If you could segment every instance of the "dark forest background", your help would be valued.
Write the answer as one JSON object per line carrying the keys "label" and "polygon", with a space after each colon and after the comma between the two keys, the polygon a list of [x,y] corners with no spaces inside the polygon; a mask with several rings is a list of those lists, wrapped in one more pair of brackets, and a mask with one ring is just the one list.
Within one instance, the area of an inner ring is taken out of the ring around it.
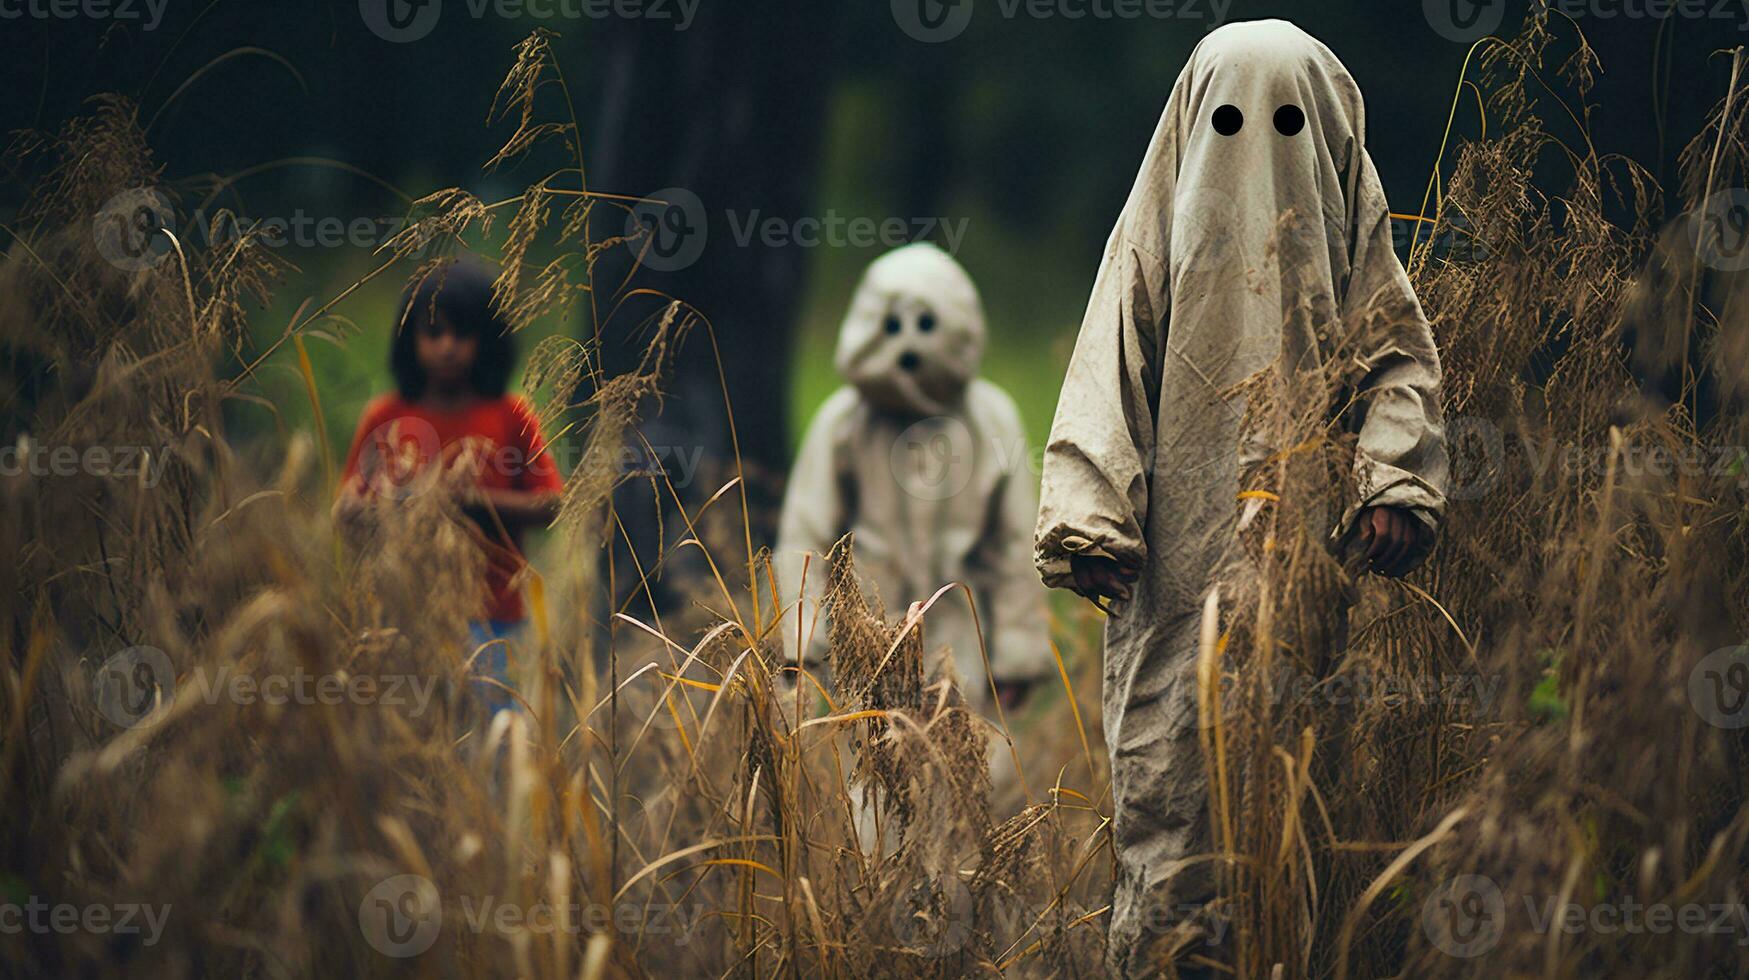
{"label": "dark forest background", "polygon": [[[1006,17],[1000,0],[921,1],[925,12],[950,15],[973,3],[964,32],[940,43],[919,42],[899,25],[905,10],[883,0],[703,0],[683,30],[675,0],[645,5],[646,18],[474,15],[467,0],[433,0],[442,16],[420,39],[392,42],[369,29],[359,0],[166,0],[161,24],[89,16],[1,18],[4,130],[54,130],[102,91],[137,99],[167,185],[185,202],[225,185],[215,203],[247,215],[393,219],[416,197],[453,184],[498,201],[561,164],[553,146],[490,174],[481,169],[510,130],[485,121],[518,39],[548,27],[575,98],[591,190],[640,195],[682,187],[701,201],[707,225],[704,253],[684,269],[638,269],[629,283],[685,298],[712,319],[759,500],[773,501],[797,433],[836,382],[829,357],[838,322],[860,269],[887,246],[738,244],[732,222],[804,216],[965,222],[958,255],[982,287],[993,335],[985,373],[1015,393],[1037,442],[1047,429],[1064,363],[1100,251],[1170,87],[1197,39],[1219,23],[1210,0],[1182,0],[1172,18]],[[1524,16],[1523,0],[1300,3],[1234,0],[1225,20],[1285,16],[1328,42],[1356,76],[1368,102],[1370,148],[1397,212],[1419,210],[1470,45],[1435,28],[1441,17],[1499,16],[1505,34]],[[1644,17],[1643,4],[1595,0],[1577,21],[1603,62],[1590,121],[1597,150],[1637,158],[1669,184],[1678,152],[1722,90],[1729,60],[1709,53],[1743,42],[1744,4],[1708,3],[1705,16]],[[359,329],[344,345],[313,345],[327,423],[340,451],[365,399],[389,385],[383,356],[399,275],[363,288],[340,309]],[[728,441],[712,348],[695,336],[679,359],[664,412],[645,424],[652,444],[701,446],[707,460],[726,456]],[[327,298],[374,266],[368,246],[288,246],[298,269],[260,320],[260,334],[275,337],[306,297]],[[310,412],[288,353],[261,376],[280,417],[238,408],[237,428],[307,425]],[[9,223],[26,190],[20,174],[5,184],[0,213]],[[1459,105],[1453,135],[1477,132],[1480,123],[1473,98]],[[578,318],[539,325],[531,334],[585,331]],[[631,259],[627,252],[603,264],[617,285]],[[637,340],[610,335],[620,367]]]}

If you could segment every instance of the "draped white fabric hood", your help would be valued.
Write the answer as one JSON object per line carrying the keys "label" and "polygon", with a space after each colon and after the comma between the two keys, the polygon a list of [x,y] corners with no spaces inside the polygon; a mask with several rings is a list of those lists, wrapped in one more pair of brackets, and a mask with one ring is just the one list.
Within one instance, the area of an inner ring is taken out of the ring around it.
{"label": "draped white fabric hood", "polygon": [[944,415],[957,405],[971,379],[977,376],[985,338],[984,314],[976,287],[956,260],[933,244],[920,242],[893,250],[872,263],[861,280],[840,331],[835,361],[840,374],[872,403],[888,411],[917,416]]}

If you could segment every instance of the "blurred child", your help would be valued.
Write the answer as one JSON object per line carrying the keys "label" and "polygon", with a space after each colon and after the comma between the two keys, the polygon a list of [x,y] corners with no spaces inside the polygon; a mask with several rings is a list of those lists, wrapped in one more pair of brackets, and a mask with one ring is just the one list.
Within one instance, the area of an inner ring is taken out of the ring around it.
{"label": "blurred child", "polygon": [[1228,24],[1203,38],[1178,79],[1107,247],[1072,356],[1044,460],[1036,560],[1046,582],[1110,605],[1105,641],[1103,724],[1111,759],[1114,846],[1118,865],[1108,938],[1109,972],[1116,976],[1160,976],[1156,942],[1215,945],[1222,934],[1207,921],[1217,862],[1198,858],[1212,850],[1200,733],[1173,713],[1194,704],[1203,597],[1237,527],[1242,406],[1228,399],[1232,387],[1276,363],[1292,371],[1320,365],[1337,340],[1355,336],[1357,439],[1353,499],[1345,501],[1338,534],[1379,575],[1402,576],[1428,552],[1444,508],[1447,461],[1440,401],[1441,364],[1429,326],[1393,247],[1387,202],[1366,149],[1365,109],[1355,82],[1328,47],[1283,20]]}
{"label": "blurred child", "polygon": [[556,514],[562,484],[531,407],[522,397],[505,393],[516,358],[513,336],[492,298],[493,274],[479,264],[457,260],[429,270],[403,293],[389,360],[397,391],[374,399],[364,411],[345,463],[336,515],[349,520],[363,512],[368,498],[406,494],[412,473],[434,463],[448,471],[460,466],[471,472],[462,508],[474,523],[487,560],[486,585],[471,631],[477,687],[490,714],[513,706],[509,650],[525,620],[524,600],[512,583],[525,564],[520,545],[522,531],[549,523]]}
{"label": "blurred child", "polygon": [[[990,661],[987,673],[977,631],[963,593],[947,593],[925,616],[923,634],[933,672],[954,665],[969,705],[989,711],[992,683],[1006,707],[1018,703],[1032,683],[1054,671],[1045,621],[1046,594],[1030,566],[1029,531],[1036,512],[1036,491],[1024,429],[1013,400],[999,386],[977,377],[985,333],[980,297],[968,275],[954,259],[931,243],[916,243],[890,252],[871,264],[860,282],[840,332],[835,364],[847,383],[828,398],[808,428],[790,477],[781,517],[776,562],[783,601],[796,601],[805,553],[812,553],[801,608],[807,663],[819,665],[825,654],[827,629],[816,617],[827,576],[822,558],[841,536],[853,531],[857,570],[895,618],[950,583],[963,582],[973,591]],[[794,610],[782,628],[790,659],[797,658]]]}

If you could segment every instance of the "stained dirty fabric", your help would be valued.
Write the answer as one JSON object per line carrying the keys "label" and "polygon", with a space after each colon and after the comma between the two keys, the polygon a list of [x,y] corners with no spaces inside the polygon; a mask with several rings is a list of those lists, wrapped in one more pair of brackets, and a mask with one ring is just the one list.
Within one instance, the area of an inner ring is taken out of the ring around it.
{"label": "stained dirty fabric", "polygon": [[[789,657],[820,665],[826,653],[827,622],[820,614],[826,576],[824,557],[840,536],[853,531],[857,569],[892,618],[951,583],[966,583],[977,604],[977,624],[961,590],[940,597],[923,620],[924,639],[934,671],[952,664],[972,705],[987,706],[990,672],[998,679],[1036,679],[1054,670],[1045,620],[1046,594],[1031,564],[1030,531],[1036,515],[1036,486],[1022,420],[1010,396],[977,375],[986,335],[981,301],[972,280],[953,258],[933,245],[921,243],[898,248],[872,263],[857,288],[838,340],[835,364],[847,383],[828,398],[808,427],[787,487],[774,559],[782,601],[791,607],[781,628]],[[979,642],[980,625],[992,668],[987,674]]]}
{"label": "stained dirty fabric", "polygon": [[1210,33],[1196,48],[1172,92],[1106,250],[1073,353],[1045,454],[1035,560],[1046,585],[1069,587],[1071,554],[1110,557],[1140,572],[1130,602],[1117,604],[1106,625],[1102,724],[1111,754],[1118,872],[1110,928],[1110,967],[1119,975],[1154,975],[1149,948],[1172,924],[1190,917],[1212,893],[1213,864],[1182,860],[1209,852],[1206,787],[1196,725],[1181,716],[1196,703],[1193,684],[1202,596],[1232,543],[1241,456],[1237,433],[1245,407],[1233,386],[1274,363],[1288,370],[1321,364],[1338,339],[1360,336],[1353,425],[1358,429],[1355,499],[1342,502],[1339,535],[1363,506],[1405,507],[1436,530],[1443,511],[1447,464],[1439,396],[1440,364],[1431,333],[1393,246],[1386,199],[1366,149],[1364,107],[1355,82],[1330,49],[1288,22],[1273,20],[1232,24]]}

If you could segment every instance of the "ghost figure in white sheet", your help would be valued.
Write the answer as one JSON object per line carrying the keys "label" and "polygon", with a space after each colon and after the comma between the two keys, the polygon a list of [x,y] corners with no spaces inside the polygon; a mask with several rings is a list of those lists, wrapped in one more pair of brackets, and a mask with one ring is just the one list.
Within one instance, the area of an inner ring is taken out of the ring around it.
{"label": "ghost figure in white sheet", "polygon": [[1394,249],[1386,199],[1365,147],[1364,105],[1354,80],[1328,47],[1285,21],[1228,24],[1202,39],[1176,83],[1106,250],[1071,359],[1044,457],[1035,560],[1046,585],[1084,589],[1076,569],[1117,567],[1134,576],[1129,600],[1116,603],[1106,625],[1102,720],[1111,764],[1117,873],[1108,938],[1110,973],[1125,976],[1159,976],[1152,945],[1181,921],[1195,934],[1213,890],[1215,861],[1193,859],[1210,851],[1207,787],[1199,733],[1181,714],[1197,705],[1195,672],[1203,600],[1234,538],[1243,446],[1234,387],[1274,364],[1296,369],[1319,364],[1337,336],[1357,336],[1355,499],[1343,501],[1341,523],[1351,526],[1363,511],[1419,528],[1423,552],[1444,513],[1448,465],[1440,403],[1440,360],[1427,322]]}
{"label": "ghost figure in white sheet", "polygon": [[1027,682],[1054,672],[1045,618],[1046,592],[1031,565],[1031,531],[1036,515],[1036,484],[1022,420],[1010,396],[978,374],[986,333],[979,291],[959,263],[933,244],[917,243],[891,251],[872,263],[863,276],[841,328],[835,365],[847,383],[828,398],[809,425],[787,486],[774,562],[787,615],[781,628],[789,658],[819,665],[827,653],[827,619],[820,614],[826,579],[824,556],[843,534],[853,532],[856,569],[894,619],[952,582],[967,585],[977,605],[977,624],[960,590],[941,596],[922,620],[932,670],[955,669],[968,702],[987,709],[992,680]]}

